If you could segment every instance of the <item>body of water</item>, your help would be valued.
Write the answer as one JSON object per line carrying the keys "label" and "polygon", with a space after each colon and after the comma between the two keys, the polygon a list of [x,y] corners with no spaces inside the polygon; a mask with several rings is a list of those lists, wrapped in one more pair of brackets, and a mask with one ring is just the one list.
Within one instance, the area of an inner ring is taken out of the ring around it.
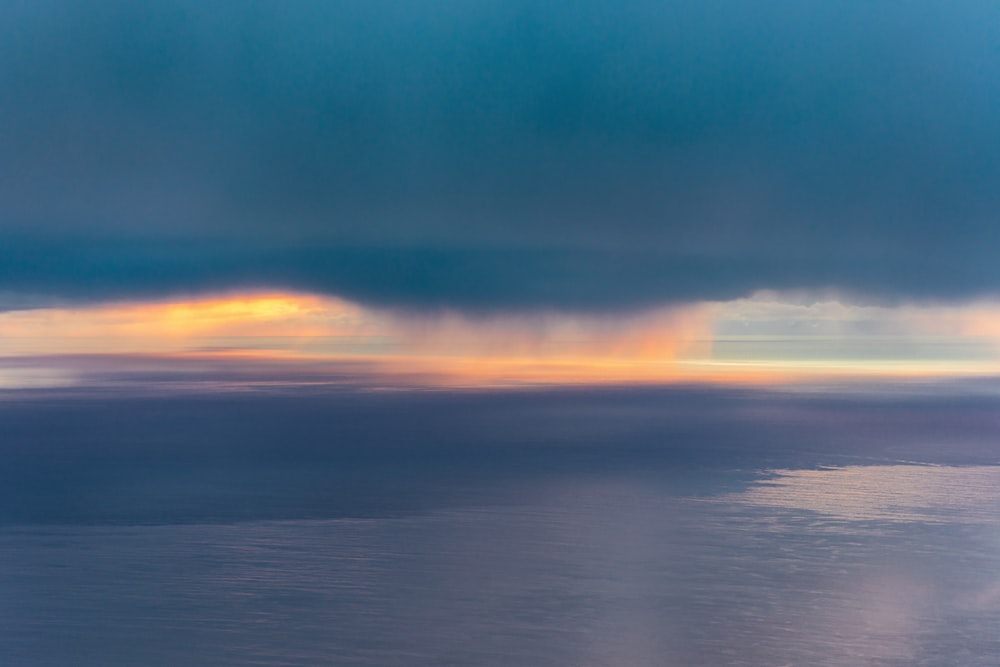
{"label": "body of water", "polygon": [[721,665],[996,665],[1000,657],[1000,471],[992,460],[993,399],[912,398],[873,406],[872,401],[660,391],[613,393],[583,393],[500,396],[257,396],[221,399],[48,397],[4,403],[5,474],[0,532],[0,651],[4,664],[26,667],[146,665],[526,665],[716,666]]}

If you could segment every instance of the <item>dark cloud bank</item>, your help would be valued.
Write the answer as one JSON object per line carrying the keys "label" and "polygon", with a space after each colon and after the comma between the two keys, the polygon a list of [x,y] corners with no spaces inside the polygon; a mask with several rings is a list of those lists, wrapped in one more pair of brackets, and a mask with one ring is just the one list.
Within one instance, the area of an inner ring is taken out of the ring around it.
{"label": "dark cloud bank", "polygon": [[5,2],[0,17],[0,291],[87,299],[261,285],[319,290],[380,304],[482,308],[564,307],[584,309],[639,306],[662,301],[737,297],[755,289],[836,287],[883,298],[949,298],[994,293],[1000,288],[997,217],[1000,201],[1000,5],[988,1],[887,3],[814,0],[658,2],[440,0],[435,2]]}

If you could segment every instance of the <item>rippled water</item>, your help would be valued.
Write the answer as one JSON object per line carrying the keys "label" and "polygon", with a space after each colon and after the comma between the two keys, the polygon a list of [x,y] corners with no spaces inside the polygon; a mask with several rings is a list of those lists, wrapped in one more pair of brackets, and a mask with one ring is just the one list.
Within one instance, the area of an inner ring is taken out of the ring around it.
{"label": "rippled water", "polygon": [[821,515],[852,521],[905,521],[925,523],[973,523],[994,524],[1000,520],[1000,466],[967,466],[959,467],[911,464],[907,465],[873,465],[827,468],[816,470],[777,470],[772,480],[754,484],[750,489],[723,499],[732,502],[741,502],[764,508],[808,510]]}
{"label": "rippled water", "polygon": [[[857,665],[995,665],[1000,652],[1000,505],[996,503],[1000,468],[888,468],[782,472],[776,479],[721,498],[677,496],[643,478],[542,481],[509,504],[434,512],[412,517],[154,526],[24,527],[0,533],[3,647],[12,665],[302,665],[343,664],[402,665]],[[941,511],[928,509],[936,498],[958,487],[963,493]],[[904,485],[907,495],[891,495],[892,484]]]}
{"label": "rippled water", "polygon": [[[253,459],[237,478],[225,478],[201,459],[197,478],[159,471],[155,477],[134,461],[98,479],[63,479],[76,504],[134,500],[135,515],[109,509],[71,516],[53,504],[9,509],[0,533],[0,652],[3,664],[23,666],[212,665],[620,665],[624,666],[813,665],[997,665],[1000,651],[1000,466],[871,460],[857,456],[836,466],[800,449],[775,455],[751,454],[761,465],[732,467],[733,454],[692,463],[689,454],[671,458],[558,451],[553,457],[496,454],[456,468],[424,467],[411,476],[341,457],[273,475],[274,460]],[[353,480],[352,505],[323,487]],[[3,502],[40,503],[25,490]],[[173,508],[201,497],[203,512]],[[414,501],[446,487],[450,490],[431,503]],[[246,480],[266,494],[248,494]],[[207,475],[215,494],[202,493]],[[123,487],[109,497],[111,480]],[[483,467],[503,474],[475,475]]]}

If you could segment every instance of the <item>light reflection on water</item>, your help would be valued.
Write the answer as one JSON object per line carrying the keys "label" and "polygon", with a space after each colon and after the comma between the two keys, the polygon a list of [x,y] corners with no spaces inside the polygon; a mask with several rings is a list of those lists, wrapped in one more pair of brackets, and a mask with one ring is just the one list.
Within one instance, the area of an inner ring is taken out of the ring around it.
{"label": "light reflection on water", "polygon": [[621,665],[627,666],[772,665],[995,665],[1000,654],[1000,521],[996,520],[998,467],[880,466],[781,472],[742,491],[714,497],[678,495],[668,482],[648,474],[550,476],[508,490],[510,497],[488,506],[461,506],[400,518],[297,520],[206,525],[20,527],[0,531],[0,646],[15,665]]}
{"label": "light reflection on water", "polygon": [[783,508],[807,510],[846,520],[859,521],[909,521],[935,523],[996,523],[1000,514],[1000,466],[875,465],[822,468],[817,470],[782,470],[776,472],[774,478],[757,484],[730,499],[765,508]]}

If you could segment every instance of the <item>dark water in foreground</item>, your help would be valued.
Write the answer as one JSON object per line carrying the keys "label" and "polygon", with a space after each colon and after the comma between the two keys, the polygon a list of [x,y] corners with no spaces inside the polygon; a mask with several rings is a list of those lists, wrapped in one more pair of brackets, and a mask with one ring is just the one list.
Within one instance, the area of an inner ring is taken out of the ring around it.
{"label": "dark water in foreground", "polygon": [[11,399],[0,406],[4,459],[0,517],[0,663],[20,666],[211,665],[996,665],[1000,660],[1000,458],[997,399],[990,396],[820,397],[683,390],[609,391],[575,392],[462,396],[322,394],[177,397],[65,396]]}

